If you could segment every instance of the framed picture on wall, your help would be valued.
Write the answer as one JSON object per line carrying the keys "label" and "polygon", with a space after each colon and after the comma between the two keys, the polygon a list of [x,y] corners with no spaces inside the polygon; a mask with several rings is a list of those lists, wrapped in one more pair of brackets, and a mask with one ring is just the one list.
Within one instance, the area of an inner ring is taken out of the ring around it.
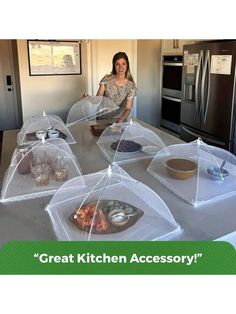
{"label": "framed picture on wall", "polygon": [[81,41],[68,41],[46,40],[27,40],[28,53],[29,67],[29,72],[30,76],[55,75],[82,75],[81,58]]}

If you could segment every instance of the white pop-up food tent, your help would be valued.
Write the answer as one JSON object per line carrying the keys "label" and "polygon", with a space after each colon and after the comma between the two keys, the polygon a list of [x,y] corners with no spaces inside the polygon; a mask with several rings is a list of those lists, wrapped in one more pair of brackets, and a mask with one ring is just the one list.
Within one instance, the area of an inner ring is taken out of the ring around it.
{"label": "white pop-up food tent", "polygon": [[121,163],[133,161],[140,159],[153,157],[157,152],[165,147],[165,145],[158,135],[136,122],[130,121],[130,122],[114,124],[106,128],[99,138],[97,143],[99,147],[101,152],[107,161],[111,163]]}
{"label": "white pop-up food tent", "polygon": [[66,125],[70,126],[86,121],[90,121],[95,120],[98,118],[104,119],[108,119],[109,115],[109,114],[114,113],[119,107],[112,102],[111,100],[106,97],[102,96],[88,96],[84,98],[83,98],[75,103],[71,108],[68,113]]}
{"label": "white pop-up food tent", "polygon": [[81,175],[81,171],[77,160],[67,143],[62,139],[58,138],[56,139],[41,140],[31,145],[19,145],[14,151],[11,160],[9,168],[6,170],[1,191],[1,202],[14,201],[31,198],[39,197],[55,193],[64,182],[73,178]]}
{"label": "white pop-up food tent", "polygon": [[208,145],[199,138],[193,142],[168,146],[159,152],[157,154],[152,161],[147,169],[148,172],[173,192],[195,207],[227,197],[236,194],[236,156],[225,150],[220,148]]}
{"label": "white pop-up food tent", "polygon": [[55,130],[59,132],[58,137],[64,139],[68,144],[72,144],[76,143],[76,142],[71,133],[63,121],[59,116],[50,114],[45,114],[45,112],[44,111],[42,115],[37,115],[26,120],[17,136],[17,142],[19,145],[24,144],[31,144],[34,142],[39,140],[39,138],[37,138],[36,132],[39,131],[46,131],[46,140],[49,136],[48,135],[48,131],[53,130]]}
{"label": "white pop-up food tent", "polygon": [[236,231],[234,231],[230,233],[223,236],[219,238],[215,239],[215,241],[224,241],[228,242],[232,245],[233,245],[236,250]]}
{"label": "white pop-up food tent", "polygon": [[71,179],[62,186],[52,198],[46,209],[50,216],[58,240],[104,240],[108,241],[121,240],[149,240],[170,239],[181,230],[179,226],[174,219],[168,208],[161,198],[149,188],[140,182],[135,180],[117,165],[111,165],[108,169],[98,172]]}

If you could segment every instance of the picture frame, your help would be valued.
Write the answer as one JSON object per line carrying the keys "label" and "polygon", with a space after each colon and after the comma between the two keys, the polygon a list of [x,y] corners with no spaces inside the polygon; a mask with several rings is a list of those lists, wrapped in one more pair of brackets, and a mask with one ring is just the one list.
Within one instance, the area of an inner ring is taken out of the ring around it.
{"label": "picture frame", "polygon": [[29,67],[29,76],[39,76],[62,75],[82,75],[81,56],[81,41],[70,41],[48,40],[27,40],[28,55]]}

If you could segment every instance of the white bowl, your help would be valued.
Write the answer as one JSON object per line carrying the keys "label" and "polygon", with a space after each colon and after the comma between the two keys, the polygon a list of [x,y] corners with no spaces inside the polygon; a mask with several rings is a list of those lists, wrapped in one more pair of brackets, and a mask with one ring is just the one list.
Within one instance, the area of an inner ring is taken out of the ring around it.
{"label": "white bowl", "polygon": [[149,145],[144,147],[143,146],[142,150],[144,153],[152,155],[153,154],[157,154],[157,153],[159,150],[157,146],[153,146]]}
{"label": "white bowl", "polygon": [[[113,209],[115,210],[111,210],[108,215],[108,218],[111,223],[116,226],[121,226],[125,225],[128,221],[129,220],[129,216],[127,215],[125,215],[124,211],[123,211],[119,209]],[[119,213],[124,214],[123,217],[121,214],[120,216],[118,215]]]}
{"label": "white bowl", "polygon": [[47,132],[45,131],[41,130],[36,132],[36,136],[38,139],[42,139],[43,137],[46,138],[46,136]]}
{"label": "white bowl", "polygon": [[55,130],[50,130],[48,133],[49,138],[58,138],[59,136],[59,131]]}

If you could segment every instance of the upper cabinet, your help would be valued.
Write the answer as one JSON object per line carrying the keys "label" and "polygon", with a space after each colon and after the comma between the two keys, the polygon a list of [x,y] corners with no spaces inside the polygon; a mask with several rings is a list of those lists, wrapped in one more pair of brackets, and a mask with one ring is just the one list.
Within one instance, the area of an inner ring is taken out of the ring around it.
{"label": "upper cabinet", "polygon": [[162,55],[182,55],[183,53],[183,46],[187,44],[191,44],[195,42],[195,40],[188,40],[172,39],[170,40],[162,40],[162,50],[161,48]]}

